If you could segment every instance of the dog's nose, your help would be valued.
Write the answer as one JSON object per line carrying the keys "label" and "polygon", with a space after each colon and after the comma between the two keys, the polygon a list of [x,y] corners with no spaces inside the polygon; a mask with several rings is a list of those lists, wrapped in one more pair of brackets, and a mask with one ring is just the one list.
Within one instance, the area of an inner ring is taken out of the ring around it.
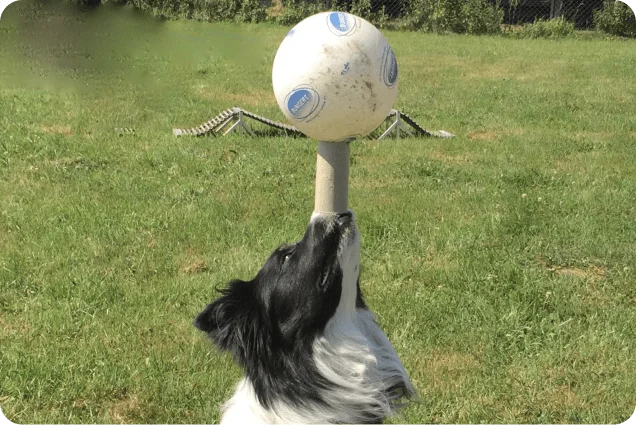
{"label": "dog's nose", "polygon": [[341,228],[342,226],[347,227],[352,223],[353,215],[351,212],[346,212],[344,213],[338,213],[336,216],[336,222]]}

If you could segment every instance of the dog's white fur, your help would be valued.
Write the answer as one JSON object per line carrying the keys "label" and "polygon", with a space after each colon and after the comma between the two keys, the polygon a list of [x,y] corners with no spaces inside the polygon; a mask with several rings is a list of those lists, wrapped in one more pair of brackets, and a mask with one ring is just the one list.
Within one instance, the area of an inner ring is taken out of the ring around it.
{"label": "dog's white fur", "polygon": [[[313,358],[320,372],[328,379],[337,385],[337,389],[325,390],[322,394],[328,405],[315,404],[310,401],[300,407],[280,403],[272,409],[266,409],[259,403],[251,383],[246,377],[240,381],[233,396],[222,407],[222,424],[323,423],[358,423],[364,421],[369,413],[382,418],[391,414],[391,404],[384,394],[386,389],[400,382],[406,383],[409,394],[414,392],[407,374],[389,340],[376,323],[374,315],[368,310],[356,308],[357,283],[360,270],[360,241],[358,231],[353,227],[350,235],[342,240],[338,255],[343,274],[341,299],[335,314],[328,323],[323,334],[313,345]],[[320,218],[321,214],[313,213],[312,221]],[[366,406],[365,412],[360,411],[359,406]]]}

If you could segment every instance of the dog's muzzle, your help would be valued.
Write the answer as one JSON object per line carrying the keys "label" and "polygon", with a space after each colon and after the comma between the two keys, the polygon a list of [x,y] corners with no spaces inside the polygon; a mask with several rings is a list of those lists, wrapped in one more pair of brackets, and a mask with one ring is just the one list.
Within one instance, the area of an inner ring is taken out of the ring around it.
{"label": "dog's muzzle", "polygon": [[355,223],[355,215],[350,211],[342,213],[323,213],[315,212],[313,213],[310,221],[312,225],[317,225],[324,224],[326,233],[329,234],[338,233],[341,247],[353,241],[357,238],[357,231]]}
{"label": "dog's muzzle", "polygon": [[358,236],[357,229],[354,216],[352,212],[348,211],[349,212],[341,213],[337,214],[335,218],[335,222],[339,229],[340,233],[340,250],[341,250],[347,247],[351,244],[358,240]]}
{"label": "dog's muzzle", "polygon": [[345,229],[349,227],[353,224],[353,215],[349,210],[348,212],[336,214],[336,218],[335,219],[337,224],[341,229]]}

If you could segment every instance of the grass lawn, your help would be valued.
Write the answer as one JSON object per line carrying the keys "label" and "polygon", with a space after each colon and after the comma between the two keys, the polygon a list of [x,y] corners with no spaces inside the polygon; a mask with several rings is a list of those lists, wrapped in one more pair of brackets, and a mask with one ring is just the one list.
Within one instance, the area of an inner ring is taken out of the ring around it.
{"label": "grass lawn", "polygon": [[[45,12],[24,0],[8,7],[0,21],[0,406],[7,417],[18,423],[206,423],[218,420],[218,405],[230,395],[241,373],[228,356],[217,352],[190,322],[214,295],[214,288],[236,277],[250,279],[277,245],[300,238],[312,212],[316,142],[300,138],[264,137],[174,138],[170,129],[197,125],[233,105],[282,121],[271,90],[271,67],[275,51],[288,28],[268,25],[245,26],[147,20],[125,9],[77,16],[62,12]],[[386,32],[401,66],[398,105],[429,130],[445,129],[457,135],[455,139],[406,139],[352,143],[350,204],[357,213],[363,244],[362,284],[368,302],[402,358],[421,397],[392,422],[423,423],[618,423],[629,418],[636,402],[636,40],[534,40]],[[114,128],[133,127],[135,134],[119,136]]]}

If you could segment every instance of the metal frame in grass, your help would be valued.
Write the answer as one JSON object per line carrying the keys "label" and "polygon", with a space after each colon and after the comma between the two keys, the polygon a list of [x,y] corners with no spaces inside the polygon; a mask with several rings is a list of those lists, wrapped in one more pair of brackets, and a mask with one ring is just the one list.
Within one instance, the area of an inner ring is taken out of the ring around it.
{"label": "metal frame in grass", "polygon": [[[255,137],[255,135],[244,119],[249,118],[273,128],[283,131],[286,135],[297,136],[304,136],[302,132],[295,127],[268,119],[264,117],[235,106],[220,113],[211,119],[196,127],[185,129],[176,128],[172,130],[175,136],[183,136],[226,135],[236,130],[242,130]],[[400,111],[393,109],[382,125],[369,136],[379,140],[394,134],[399,139],[401,131],[410,137],[440,137],[444,138],[455,137],[451,133],[441,130],[434,132],[425,129],[408,115]]]}

